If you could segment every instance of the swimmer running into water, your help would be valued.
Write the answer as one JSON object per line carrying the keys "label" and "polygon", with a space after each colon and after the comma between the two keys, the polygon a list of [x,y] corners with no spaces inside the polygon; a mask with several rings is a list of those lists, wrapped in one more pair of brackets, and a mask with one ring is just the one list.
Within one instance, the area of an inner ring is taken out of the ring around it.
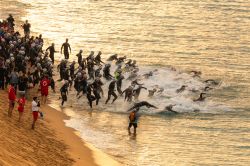
{"label": "swimmer running into water", "polygon": [[185,90],[187,86],[186,85],[182,85],[181,88],[177,89],[176,92],[176,93],[180,93],[184,91]]}

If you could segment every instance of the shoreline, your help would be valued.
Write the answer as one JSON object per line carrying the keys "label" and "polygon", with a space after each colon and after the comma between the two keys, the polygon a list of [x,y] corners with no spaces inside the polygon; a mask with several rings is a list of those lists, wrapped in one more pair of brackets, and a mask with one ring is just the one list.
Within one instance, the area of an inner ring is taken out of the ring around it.
{"label": "shoreline", "polygon": [[[6,98],[7,94],[6,91],[2,91],[0,95],[1,103],[1,111],[3,112],[0,116],[0,123],[5,124],[1,130],[0,138],[2,138],[0,142],[1,147],[0,158],[0,165],[12,165],[19,162],[28,165],[58,165],[95,166],[115,166],[122,165],[109,156],[92,145],[82,140],[76,133],[74,129],[66,126],[64,120],[69,118],[67,115],[47,105],[42,105],[41,110],[46,115],[44,120],[39,119],[35,131],[31,130],[31,123],[32,115],[30,114],[31,102],[27,101],[22,122],[19,123],[15,120],[19,117],[15,108],[11,120],[7,116],[7,111],[4,112],[8,107],[2,103],[6,103]],[[33,150],[38,152],[38,154],[33,154]]]}
{"label": "shoreline", "polygon": [[[46,149],[44,152],[45,154],[47,150],[56,153],[55,151],[59,146],[64,148],[62,154],[66,153],[65,154],[64,158],[70,162],[59,163],[55,162],[54,164],[67,165],[92,166],[103,165],[112,166],[121,165],[107,154],[96,148],[92,145],[84,141],[81,137],[76,134],[76,130],[70,127],[67,127],[64,121],[69,118],[66,114],[55,109],[46,104],[41,107],[41,111],[45,113],[45,120],[39,120],[37,127],[34,132],[40,132],[40,130],[46,130],[46,132],[41,132],[39,137],[47,137],[47,132],[54,133],[48,137],[54,140],[59,141],[53,150]],[[20,31],[19,26],[22,21],[21,18],[25,16],[26,8],[20,11],[16,5],[13,2],[8,0],[0,6],[3,10],[0,13],[2,18],[0,19],[5,19],[9,13],[13,14],[16,20],[16,28]],[[14,126],[18,129],[23,130],[22,127],[25,125],[24,133],[28,135],[32,133],[30,129],[32,115],[26,115],[30,112],[31,106],[31,101],[27,101],[25,108],[24,117],[25,124],[21,124],[22,128],[18,128],[20,126]],[[15,160],[11,161],[8,156],[19,155],[18,153],[9,152],[2,144],[0,140],[0,144],[2,148],[2,152],[0,152],[0,164],[8,165],[12,165],[16,163]],[[2,101],[0,106],[0,110],[7,110],[7,104],[2,104],[8,102],[6,90],[0,92],[0,97]],[[7,119],[7,115],[0,115],[0,123],[7,120],[11,126],[15,124],[14,120],[17,116],[16,107],[13,111],[13,115],[12,119]],[[18,158],[17,162],[26,163],[26,165],[47,165],[46,163],[51,161],[49,161],[42,163],[35,163],[31,160],[32,161],[24,161]],[[33,96],[33,94],[36,94],[36,89],[32,89],[29,96]],[[28,5],[24,3],[18,1],[19,6],[24,6]],[[49,160],[51,156],[43,156],[45,160]],[[26,141],[29,142],[30,138],[31,139],[29,135]],[[5,133],[0,136],[1,137],[5,138]],[[17,145],[18,148],[23,148],[23,146]],[[29,152],[26,157],[25,155],[22,157],[28,158]],[[6,5],[10,5],[7,11]],[[19,139],[20,135],[14,135]],[[32,139],[36,139],[32,135]],[[49,39],[44,39],[48,42]],[[5,129],[9,131],[9,128]],[[45,146],[51,146],[49,144]],[[62,158],[60,161],[64,161]],[[6,138],[8,135],[6,133]]]}
{"label": "shoreline", "polygon": [[[100,150],[96,148],[92,145],[86,142],[77,135],[75,129],[66,126],[64,120],[66,120],[70,118],[70,117],[66,115],[66,114],[55,109],[47,105],[45,105],[41,107],[46,116],[45,117],[48,121],[48,126],[51,126],[56,132],[56,136],[68,145],[69,149],[67,149],[67,150],[69,154],[74,160],[75,161],[74,165],[87,165],[85,166],[92,165],[99,165],[116,166],[121,165],[105,153]],[[86,158],[83,156],[91,156],[90,158]]]}

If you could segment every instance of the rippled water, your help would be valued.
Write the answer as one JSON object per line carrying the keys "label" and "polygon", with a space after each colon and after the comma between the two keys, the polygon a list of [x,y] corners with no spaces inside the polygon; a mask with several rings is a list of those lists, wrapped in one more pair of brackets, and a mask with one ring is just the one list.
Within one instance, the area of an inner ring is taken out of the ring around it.
{"label": "rippled water", "polygon": [[[69,38],[72,49],[71,59],[75,59],[75,54],[82,48],[86,56],[92,50],[97,51],[102,50],[104,59],[114,53],[127,56],[137,60],[140,65],[146,67],[141,72],[160,67],[162,71],[152,80],[166,89],[165,99],[160,96],[149,101],[161,105],[166,104],[170,101],[183,103],[184,110],[198,107],[204,112],[200,113],[185,113],[177,116],[153,114],[142,114],[139,123],[139,130],[137,136],[129,136],[126,129],[127,125],[127,114],[123,114],[125,106],[120,100],[113,107],[101,104],[99,108],[106,111],[95,110],[91,112],[81,111],[86,104],[86,101],[72,101],[74,106],[80,104],[84,105],[82,106],[70,108],[69,104],[62,110],[73,117],[67,124],[79,130],[83,138],[117,159],[126,165],[234,165],[250,165],[250,116],[249,112],[250,90],[250,30],[250,0],[150,0],[129,0],[125,1],[107,0],[18,0],[18,10],[11,0],[1,0],[9,4],[10,9],[19,14],[20,7],[26,10],[26,14],[22,14],[22,20],[29,19],[31,23],[33,32],[43,34],[47,44],[54,42],[58,51],[65,38]],[[187,94],[180,96],[174,96],[173,90],[185,82],[195,86],[202,87],[202,80],[196,80],[184,74],[169,72],[166,67],[170,65],[185,71],[196,69],[202,71],[202,79],[213,78],[221,81],[222,85],[210,94],[209,101],[204,104],[194,104],[190,101],[194,97]],[[59,101],[55,101],[53,106],[59,109]],[[144,81],[146,85],[151,86],[153,81]],[[172,99],[166,100],[166,95],[170,95]],[[59,59],[61,54],[56,54]]]}

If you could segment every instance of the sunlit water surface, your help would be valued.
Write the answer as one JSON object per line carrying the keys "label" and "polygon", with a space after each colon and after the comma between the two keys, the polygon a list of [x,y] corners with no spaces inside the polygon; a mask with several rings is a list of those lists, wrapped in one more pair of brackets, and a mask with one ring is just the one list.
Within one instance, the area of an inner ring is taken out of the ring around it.
{"label": "sunlit water surface", "polygon": [[[42,33],[46,41],[46,47],[53,41],[56,45],[56,49],[60,50],[61,45],[67,37],[72,47],[71,60],[76,59],[75,55],[80,49],[84,49],[84,56],[88,55],[90,51],[102,51],[104,59],[114,53],[136,59],[141,67],[141,73],[158,68],[159,70],[153,78],[143,81],[149,89],[156,84],[165,89],[164,93],[149,99],[144,91],[141,98],[159,106],[159,110],[148,110],[142,113],[139,123],[138,135],[134,136],[127,133],[128,118],[125,112],[129,106],[120,99],[113,105],[105,105],[102,100],[99,107],[95,107],[93,112],[82,110],[88,108],[85,98],[76,101],[74,92],[70,91],[70,99],[63,109],[59,105],[58,94],[53,94],[51,98],[53,102],[52,106],[63,111],[72,117],[66,124],[79,131],[83,139],[93,144],[125,165],[148,165],[153,166],[164,165],[249,165],[250,161],[250,97],[249,93],[250,87],[250,38],[250,0],[206,0],[202,1],[196,0],[130,0],[124,1],[110,0],[18,0],[17,4],[9,0],[1,0],[9,6],[9,11],[4,4],[1,8],[21,16],[22,21],[28,19],[31,23],[33,33]],[[199,90],[205,87],[203,80],[211,78],[221,81],[221,85],[209,93],[209,98],[203,103],[197,103],[191,102],[198,94],[187,92],[176,95],[175,90],[184,84]],[[171,71],[167,66],[171,65],[182,71],[198,70],[202,71],[202,79],[192,78],[189,74]],[[183,113],[178,115],[171,115],[161,112],[164,107],[171,103],[177,104],[176,110]],[[200,113],[194,113],[193,109],[199,109]],[[62,54],[56,54],[59,60]],[[125,82],[123,89],[129,84]],[[0,13],[5,17],[7,13]],[[19,11],[25,9],[24,13]]]}

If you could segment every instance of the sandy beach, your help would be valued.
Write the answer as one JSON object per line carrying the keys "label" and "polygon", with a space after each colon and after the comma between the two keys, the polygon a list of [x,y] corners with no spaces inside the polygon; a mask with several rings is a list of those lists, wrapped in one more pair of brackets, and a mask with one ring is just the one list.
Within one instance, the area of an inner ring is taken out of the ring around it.
{"label": "sandy beach", "polygon": [[51,108],[51,107],[45,105],[41,107],[42,112],[44,112],[45,116],[44,120],[40,119],[39,120],[35,131],[31,130],[31,126],[32,116],[30,110],[31,103],[28,101],[25,108],[24,116],[22,122],[18,122],[18,113],[15,108],[12,119],[7,116],[7,92],[1,91],[0,97],[1,105],[0,109],[2,113],[0,115],[1,132],[0,137],[0,145],[1,149],[0,154],[0,165],[71,165],[82,165],[86,166],[105,165],[120,165],[108,156],[86,144],[75,134],[73,129],[64,126],[63,120],[67,118],[64,114]]}

